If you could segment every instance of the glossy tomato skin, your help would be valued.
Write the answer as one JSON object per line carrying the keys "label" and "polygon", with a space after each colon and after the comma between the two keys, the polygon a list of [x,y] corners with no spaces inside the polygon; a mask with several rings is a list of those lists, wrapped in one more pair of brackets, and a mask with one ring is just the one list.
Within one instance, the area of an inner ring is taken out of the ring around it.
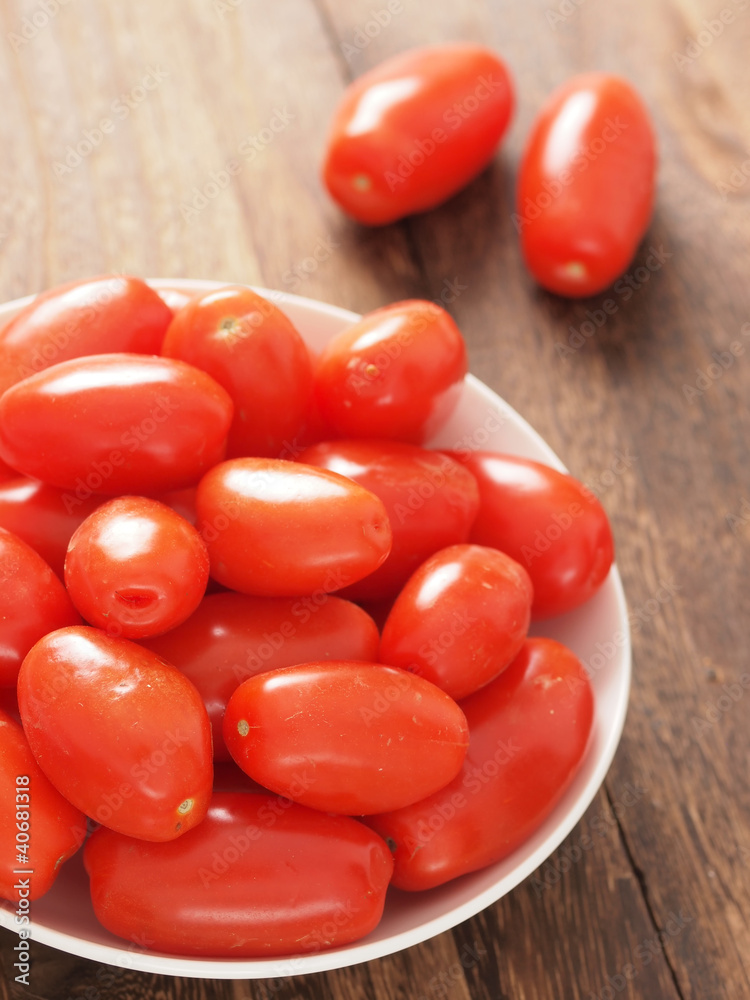
{"label": "glossy tomato skin", "polygon": [[441,427],[455,408],[468,367],[465,344],[458,327],[446,311],[433,303],[420,300],[406,300],[375,310],[333,338],[320,357],[315,374],[315,396],[323,418],[339,437],[360,438],[381,438],[421,445]]}
{"label": "glossy tomato skin", "polygon": [[130,639],[140,639],[166,632],[182,623],[196,610],[204,595],[209,576],[209,559],[206,547],[195,527],[169,507],[150,498],[126,496],[107,501],[86,519],[71,538],[65,562],[65,583],[72,600],[86,621],[112,635]]}
{"label": "glossy tomato skin", "polygon": [[429,558],[414,574],[396,599],[383,630],[380,653],[381,662],[417,673],[445,691],[456,700],[464,698],[485,685],[504,670],[519,652],[528,631],[533,593],[530,578],[524,568],[502,552],[477,545],[456,545],[444,549]]}
{"label": "glossy tomato skin", "polygon": [[16,476],[0,484],[0,526],[18,535],[46,561],[62,580],[65,556],[72,535],[82,522],[102,504],[104,498],[93,494],[82,499],[70,493],[28,477]]}
{"label": "glossy tomato skin", "polygon": [[224,742],[222,724],[227,702],[240,683],[255,674],[310,661],[343,660],[376,661],[380,639],[376,625],[367,613],[353,603],[327,594],[298,598],[264,598],[231,593],[209,595],[186,622],[164,635],[142,642],[145,646],[179,668],[200,691],[212,724],[215,760],[231,760]]}
{"label": "glossy tomato skin", "polygon": [[18,679],[19,707],[24,730],[35,758],[53,785],[73,804],[91,818],[122,833],[150,841],[173,840],[199,823],[206,814],[212,786],[212,756],[210,724],[199,693],[181,672],[147,650],[127,640],[113,638],[94,628],[74,627],[56,630],[39,641],[25,658]]}
{"label": "glossy tomato skin", "polygon": [[575,478],[543,464],[515,456],[477,451],[459,456],[479,484],[480,508],[470,536],[472,542],[502,550],[528,570],[534,589],[533,619],[542,619],[566,613],[583,604],[597,591],[607,577],[614,558],[614,544],[610,525],[605,511],[593,493]]}
{"label": "glossy tomato skin", "polygon": [[388,60],[358,78],[348,88],[334,114],[322,174],[330,194],[351,217],[366,225],[381,225],[435,207],[463,188],[488,165],[511,120],[515,96],[508,70],[497,54],[486,48],[467,44],[449,44],[409,50]]}
{"label": "glossy tomato skin", "polygon": [[384,815],[368,817],[368,824],[394,847],[394,886],[411,891],[428,889],[501,860],[527,839],[549,814],[572,781],[583,759],[589,740],[594,711],[592,691],[583,666],[570,650],[551,639],[528,639],[512,664],[494,681],[461,703],[469,724],[470,746],[462,770],[450,784],[420,803]]}
{"label": "glossy tomato skin", "polygon": [[327,816],[271,795],[216,792],[204,823],[171,844],[146,844],[101,828],[89,839],[84,856],[91,883],[92,900],[97,918],[109,931],[135,943],[146,940],[152,949],[174,954],[219,957],[261,957],[315,952],[355,941],[372,931],[380,920],[393,863],[386,844],[366,826],[349,817]]}
{"label": "glossy tomato skin", "polygon": [[300,462],[325,468],[352,479],[379,497],[384,503],[391,525],[393,536],[391,552],[383,565],[372,574],[345,590],[343,594],[353,600],[380,600],[395,597],[411,575],[424,560],[440,549],[466,541],[479,505],[478,487],[470,473],[446,455],[399,442],[360,440],[317,443],[297,457]]}
{"label": "glossy tomato skin", "polygon": [[50,631],[67,626],[80,624],[81,620],[60,580],[45,561],[20,538],[5,529],[0,529],[0,686],[11,686],[15,684],[23,659],[35,643]]}
{"label": "glossy tomato skin", "polygon": [[[22,728],[10,716],[0,709],[0,897],[17,902],[22,898],[33,900],[45,894],[55,881],[60,865],[75,853],[84,841],[86,832],[86,817],[72,805],[53,787],[35,762]],[[19,880],[26,895],[22,897],[19,888]],[[26,878],[19,871],[28,870]]]}
{"label": "glossy tomato skin", "polygon": [[255,456],[277,457],[301,429],[312,393],[312,366],[306,345],[288,317],[272,303],[244,286],[229,286],[196,297],[178,312],[168,330],[162,349],[164,356],[181,359],[205,371],[227,390],[235,406],[233,422],[229,433],[227,457]]}
{"label": "glossy tomato skin", "polygon": [[526,264],[534,277],[546,289],[568,297],[587,297],[604,290],[626,270],[649,224],[653,208],[657,156],[655,134],[648,111],[638,93],[626,80],[604,73],[588,73],[571,78],[551,95],[532,127],[521,165],[516,220]]}
{"label": "glossy tomato skin", "polygon": [[54,364],[75,358],[112,352],[129,352],[143,354],[158,354],[172,316],[171,311],[156,292],[139,278],[126,276],[105,276],[68,283],[49,290],[39,295],[0,331],[0,353],[17,367],[17,382]]}
{"label": "glossy tomato skin", "polygon": [[205,471],[223,458],[233,407],[227,392],[205,373],[178,360],[131,354],[107,354],[64,362],[27,378],[0,397],[0,455],[22,473],[72,492],[75,498],[88,497],[93,492],[111,495],[126,493],[155,494],[194,485]]}
{"label": "glossy tomato skin", "polygon": [[412,803],[445,785],[460,769],[468,743],[467,723],[459,706],[443,692],[418,676],[376,664],[331,661],[303,664],[252,677],[240,685],[229,700],[224,719],[224,736],[228,749],[239,766],[263,786],[312,808],[350,815],[363,815]]}
{"label": "glossy tomato skin", "polygon": [[230,460],[213,468],[199,483],[196,501],[201,533],[207,545],[214,579],[233,590],[259,596],[296,596],[337,590],[374,571],[386,558],[391,548],[391,528],[382,501],[356,483],[326,470],[282,460],[248,458]]}

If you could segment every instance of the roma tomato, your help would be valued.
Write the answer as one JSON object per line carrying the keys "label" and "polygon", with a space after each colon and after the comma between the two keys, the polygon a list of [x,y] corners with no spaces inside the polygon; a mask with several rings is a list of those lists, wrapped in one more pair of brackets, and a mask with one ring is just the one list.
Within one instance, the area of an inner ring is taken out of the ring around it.
{"label": "roma tomato", "polygon": [[654,131],[647,108],[633,86],[621,78],[603,73],[589,73],[573,77],[551,95],[532,127],[521,164],[516,217],[525,262],[536,280],[548,290],[569,297],[587,297],[606,289],[627,268],[649,224],[653,207],[657,156]]}
{"label": "roma tomato", "polygon": [[98,822],[128,835],[151,841],[173,840],[199,823],[206,814],[212,787],[211,727],[199,693],[180,671],[131,641],[109,637],[95,628],[74,627],[57,630],[41,639],[26,656],[18,680],[19,707],[24,730],[38,764],[55,787],[79,809]]}
{"label": "roma tomato", "polygon": [[241,768],[266,788],[321,811],[357,815],[379,812],[415,802],[447,784],[460,769],[468,746],[467,723],[459,706],[445,693],[420,677],[382,665],[346,662],[306,663],[253,677],[241,684],[230,698],[224,718],[224,736],[229,751]]}
{"label": "roma tomato", "polygon": [[512,664],[494,681],[461,703],[469,724],[470,747],[461,772],[449,785],[415,805],[383,815],[368,817],[368,823],[393,847],[395,864],[393,885],[409,891],[428,889],[501,860],[518,847],[544,821],[569,786],[585,755],[593,719],[593,695],[583,666],[570,650],[551,639],[528,639]]}
{"label": "roma tomato", "polygon": [[195,527],[169,507],[152,499],[125,496],[113,499],[100,507],[82,523],[71,539],[65,562],[65,583],[75,605],[87,621],[113,635],[134,639],[157,635],[178,626],[195,611],[204,595],[209,575],[209,559],[206,547]]}
{"label": "roma tomato", "polygon": [[162,350],[165,356],[181,359],[205,371],[227,390],[235,405],[234,420],[229,430],[228,457],[253,456],[278,457],[284,447],[301,429],[312,393],[312,366],[307,348],[299,333],[284,313],[269,301],[246,287],[231,286],[197,296],[178,312],[168,330]]}
{"label": "roma tomato", "polygon": [[323,171],[324,181],[331,195],[351,217],[367,225],[381,225],[437,206],[464,187],[488,165],[510,122],[515,101],[510,75],[503,61],[489,49],[471,44],[449,44],[409,50],[386,61],[354,81],[346,91],[333,117]]}
{"label": "roma tomato", "polygon": [[81,620],[60,580],[38,554],[16,535],[0,527],[0,686],[15,685],[23,659],[34,644],[50,631],[71,625],[80,624]]}
{"label": "roma tomato", "polygon": [[80,524],[103,503],[103,498],[96,495],[80,498],[34,479],[16,476],[12,479],[0,484],[0,526],[14,533],[38,553],[62,580],[65,556],[71,537]]}
{"label": "roma tomato", "polygon": [[189,303],[194,296],[194,293],[185,291],[184,289],[176,288],[158,288],[157,293],[170,310],[173,315]]}
{"label": "roma tomato", "polygon": [[194,684],[201,694],[212,724],[215,760],[231,760],[223,738],[222,723],[227,702],[240,683],[255,674],[310,661],[337,660],[376,661],[378,656],[379,636],[376,625],[366,612],[354,604],[326,594],[300,598],[263,598],[231,593],[221,593],[206,597],[192,616],[180,626],[166,634],[143,642],[145,646],[180,669]]}
{"label": "roma tomato", "polygon": [[[55,881],[60,866],[79,849],[86,836],[86,817],[66,800],[50,783],[35,761],[21,726],[0,709],[0,897],[17,902],[21,899],[34,900],[45,894]],[[18,872],[25,868],[29,869],[26,877]],[[21,926],[29,921],[21,916]]]}
{"label": "roma tomato", "polygon": [[64,362],[32,376],[5,392],[0,399],[0,456],[24,474],[73,492],[74,499],[89,497],[93,491],[105,494],[140,493],[156,494],[193,485],[205,471],[223,458],[233,407],[227,392],[205,373],[179,360],[131,354],[108,354]]}
{"label": "roma tomato", "polygon": [[315,396],[324,421],[341,437],[394,439],[421,445],[446,422],[458,401],[461,386],[468,369],[465,345],[460,331],[448,313],[436,304],[419,300],[410,300],[390,305],[370,313],[331,340],[321,356],[315,374]]}
{"label": "roma tomato", "polygon": [[382,501],[356,483],[326,470],[280,460],[247,458],[227,461],[213,468],[199,483],[196,501],[201,533],[207,545],[214,579],[232,589],[257,596],[294,596],[337,590],[379,568],[391,548],[391,528]]}
{"label": "roma tomato", "polygon": [[537,620],[563,614],[586,602],[599,588],[606,578],[614,558],[614,543],[606,512],[592,492],[571,476],[543,464],[515,456],[476,451],[458,456],[479,483],[480,509],[470,535],[471,542],[502,550],[528,570],[534,590],[532,617]]}
{"label": "roma tomato", "polygon": [[354,480],[383,500],[391,524],[393,539],[390,555],[379,569],[344,591],[344,595],[354,600],[379,600],[395,596],[411,575],[426,558],[442,548],[466,541],[479,505],[478,487],[470,473],[446,455],[398,442],[359,440],[321,443],[307,449],[297,457],[300,462],[325,468]]}
{"label": "roma tomato", "polygon": [[172,315],[171,311],[156,292],[139,278],[123,276],[101,276],[59,286],[40,294],[0,331],[0,354],[17,366],[17,381],[60,362],[85,356],[114,352],[158,354]]}
{"label": "roma tomato", "polygon": [[476,545],[455,545],[436,553],[415,572],[396,600],[384,627],[379,658],[384,663],[412,671],[432,682],[456,699],[464,698],[489,682],[507,667],[520,650],[528,630],[532,597],[532,586],[527,572],[515,561],[499,551]]}
{"label": "roma tomato", "polygon": [[96,917],[110,932],[133,942],[144,942],[159,952],[195,956],[256,957],[315,952],[355,941],[372,931],[380,920],[393,863],[388,848],[376,834],[352,818],[325,815],[270,795],[217,791],[202,825],[171,844],[148,844],[99,828],[88,841],[84,854]]}

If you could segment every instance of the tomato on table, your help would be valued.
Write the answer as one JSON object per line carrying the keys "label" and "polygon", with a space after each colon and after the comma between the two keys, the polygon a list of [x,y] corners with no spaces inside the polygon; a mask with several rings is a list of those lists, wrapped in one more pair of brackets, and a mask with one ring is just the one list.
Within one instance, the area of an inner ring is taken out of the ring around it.
{"label": "tomato on table", "polygon": [[260,957],[315,952],[350,943],[370,933],[380,921],[393,864],[387,845],[365,825],[345,816],[328,816],[272,795],[216,792],[204,821],[179,840],[168,844],[149,844],[100,828],[90,838],[83,853],[96,917],[109,931],[131,942],[147,942],[153,950],[174,954],[219,957]]}
{"label": "tomato on table", "polygon": [[393,537],[391,552],[382,566],[373,573],[346,589],[342,595],[354,600],[379,600],[395,597],[411,575],[427,558],[440,549],[466,541],[479,505],[478,487],[470,473],[447,455],[398,442],[388,441],[349,440],[319,443],[305,450],[297,457],[299,462],[324,468],[352,479],[379,497],[384,503],[391,525]]}
{"label": "tomato on table", "polygon": [[235,593],[222,593],[207,596],[189,619],[164,635],[143,641],[142,645],[179,668],[199,690],[212,723],[214,760],[231,760],[223,738],[223,716],[228,701],[241,682],[256,674],[311,661],[336,660],[376,661],[378,655],[379,637],[377,627],[368,614],[353,603],[325,593],[299,598],[254,597]]}
{"label": "tomato on table", "polygon": [[520,650],[528,630],[533,592],[528,573],[515,561],[501,552],[478,545],[455,545],[441,550],[424,562],[409,580],[397,598],[384,626],[379,657],[381,662],[417,673],[458,700],[466,697],[489,682],[508,666]]}
{"label": "tomato on table", "polygon": [[60,580],[41,556],[12,532],[0,528],[0,686],[15,685],[23,659],[35,643],[50,631],[80,623],[81,619]]}
{"label": "tomato on table", "polygon": [[213,779],[210,723],[198,691],[180,671],[137,644],[88,627],[71,627],[52,632],[38,642],[25,658],[18,679],[19,707],[24,730],[37,763],[60,793],[90,818],[124,834],[152,841],[173,840],[202,821],[208,807]]}
{"label": "tomato on table", "polygon": [[229,393],[235,407],[228,443],[228,457],[255,456],[277,457],[300,430],[307,412],[312,390],[312,366],[307,347],[291,321],[275,304],[246,287],[229,286],[196,296],[177,313],[167,332],[162,349],[165,356],[183,360],[208,373]]}
{"label": "tomato on table", "polygon": [[333,117],[322,174],[331,196],[356,220],[367,225],[382,225],[437,206],[464,187],[488,165],[509,124],[514,108],[513,85],[506,65],[497,54],[484,47],[459,42],[413,49],[392,57],[358,78],[348,87]]}
{"label": "tomato on table", "polygon": [[573,477],[544,464],[514,456],[491,452],[475,451],[454,456],[462,461],[478,482],[480,494],[480,508],[469,538],[473,543],[502,550],[527,570],[533,585],[532,618],[541,619],[567,613],[587,601],[605,581],[614,558],[614,544],[610,524],[603,507],[593,493]]}
{"label": "tomato on table", "polygon": [[315,373],[315,396],[323,419],[339,437],[392,439],[421,445],[444,424],[455,408],[468,367],[464,340],[452,317],[435,303],[419,300],[406,300],[375,310],[332,338],[321,355]]}
{"label": "tomato on table", "polygon": [[220,583],[239,592],[261,596],[296,596],[338,590],[376,570],[385,560],[391,548],[391,527],[382,501],[356,483],[327,470],[282,460],[246,458],[229,460],[214,467],[199,483],[196,500],[200,531],[207,546],[211,562],[211,576]]}
{"label": "tomato on table", "polygon": [[[86,836],[86,817],[63,797],[50,783],[35,761],[22,728],[0,708],[0,897],[17,902],[21,897],[32,901],[45,894],[54,883],[61,865],[80,848]],[[28,925],[22,914],[19,926]],[[20,897],[18,885],[27,895]],[[24,879],[24,869],[29,872]]]}
{"label": "tomato on table", "polygon": [[112,635],[135,639],[158,635],[179,625],[195,611],[204,596],[209,576],[209,559],[206,547],[195,527],[165,504],[144,497],[122,496],[106,502],[84,521],[71,538],[65,562],[65,583],[72,600],[86,621]]}
{"label": "tomato on table", "polygon": [[460,769],[469,743],[464,713],[448,695],[419,676],[377,664],[331,661],[307,663],[258,675],[243,682],[229,700],[224,719],[224,736],[228,749],[239,766],[263,786],[303,804],[327,812],[362,815],[410,804],[446,785]]}
{"label": "tomato on table", "polygon": [[367,823],[393,847],[395,865],[392,885],[410,891],[429,889],[505,858],[528,838],[550,813],[577,774],[588,746],[593,718],[593,694],[583,666],[573,653],[554,639],[528,639],[514,661],[499,677],[461,703],[469,724],[470,746],[459,775],[440,791],[409,807],[367,818]]}
{"label": "tomato on table", "polygon": [[657,157],[655,135],[649,112],[630,82],[607,73],[586,73],[571,78],[551,95],[534,122],[521,162],[515,221],[519,233],[525,262],[535,279],[548,290],[569,297],[590,297],[605,289],[626,270],[648,226],[653,208]]}
{"label": "tomato on table", "polygon": [[74,499],[88,498],[94,493],[113,495],[124,493],[155,494],[194,485],[205,471],[223,458],[234,405],[224,389],[201,370],[175,359],[115,352],[64,362],[33,375],[7,390],[0,398],[0,456],[20,472],[71,492]]}

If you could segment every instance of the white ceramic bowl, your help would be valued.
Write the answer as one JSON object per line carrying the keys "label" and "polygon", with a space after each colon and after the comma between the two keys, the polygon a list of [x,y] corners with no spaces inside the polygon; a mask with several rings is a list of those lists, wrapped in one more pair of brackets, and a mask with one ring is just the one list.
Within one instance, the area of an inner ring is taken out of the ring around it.
{"label": "white ceramic bowl", "polygon": [[[168,975],[218,979],[273,978],[329,970],[368,961],[405,949],[456,925],[490,905],[523,881],[557,848],[585,812],[604,779],[620,739],[628,702],[631,660],[627,613],[620,577],[614,566],[604,586],[586,605],[565,616],[542,623],[535,633],[553,637],[570,647],[589,668],[595,695],[594,734],[582,767],[568,791],[548,819],[521,847],[500,863],[425,893],[390,892],[381,924],[368,938],[341,948],[288,959],[194,959],[140,950],[108,933],[94,918],[80,853],[64,866],[52,891],[31,905],[33,939],[65,952],[114,966]],[[477,379],[469,375],[457,411],[429,446],[486,448],[520,455],[564,469],[562,463],[537,433],[512,408]],[[298,296],[258,289],[286,312],[312,347],[321,348],[337,332],[359,318],[351,312]],[[191,292],[221,287],[217,281],[151,280],[155,288],[173,288]],[[0,324],[5,324],[31,297],[0,306]],[[0,925],[14,930],[11,904],[0,904]],[[618,646],[611,641],[618,631],[627,638]]]}

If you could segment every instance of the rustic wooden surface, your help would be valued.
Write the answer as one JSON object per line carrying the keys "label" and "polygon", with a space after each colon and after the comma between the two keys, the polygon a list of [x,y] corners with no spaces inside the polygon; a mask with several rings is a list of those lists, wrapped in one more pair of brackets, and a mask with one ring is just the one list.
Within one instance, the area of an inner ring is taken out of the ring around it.
{"label": "rustic wooden surface", "polygon": [[[47,0],[48,23],[22,34],[25,18],[45,22],[41,0],[0,0],[0,298],[4,301],[70,279],[108,270],[249,282],[289,290],[363,311],[404,296],[439,297],[447,281],[466,287],[449,306],[468,339],[473,370],[530,420],[578,476],[598,487],[615,529],[620,565],[635,623],[635,682],[624,738],[605,786],[564,847],[525,884],[474,919],[408,952],[341,972],[271,983],[174,980],[109,969],[34,944],[30,988],[12,984],[13,936],[0,933],[0,998],[279,998],[502,998],[547,1000],[603,998],[750,998],[750,732],[747,693],[735,701],[724,692],[746,672],[750,610],[750,338],[740,330],[750,319],[750,184],[739,168],[750,156],[750,2],[722,0],[735,16],[716,38],[705,25],[722,10],[720,0],[404,0],[390,22],[363,46],[365,25],[387,0]],[[662,160],[656,216],[631,274],[656,247],[663,262],[628,295],[617,296],[617,314],[572,354],[559,350],[601,300],[571,304],[537,291],[523,271],[511,219],[515,173],[524,136],[543,95],[567,76],[588,67],[620,71],[638,84],[658,123]],[[328,117],[349,78],[410,45],[456,38],[484,41],[505,55],[518,81],[519,108],[509,139],[489,170],[456,199],[429,215],[377,231],[364,231],[341,217],[316,178]],[[131,105],[90,155],[65,174],[53,166],[126,95]],[[242,168],[191,220],[184,206],[232,159]],[[734,340],[745,348],[731,366],[698,378]]]}

